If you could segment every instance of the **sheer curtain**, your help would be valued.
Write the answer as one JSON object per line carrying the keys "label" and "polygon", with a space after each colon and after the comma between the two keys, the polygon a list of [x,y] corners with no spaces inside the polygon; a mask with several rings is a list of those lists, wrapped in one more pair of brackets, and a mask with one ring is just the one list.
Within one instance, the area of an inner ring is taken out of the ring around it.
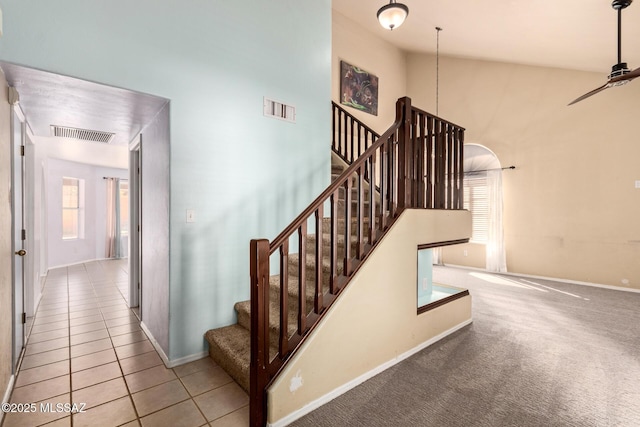
{"label": "sheer curtain", "polygon": [[504,242],[503,223],[503,207],[502,184],[502,170],[498,169],[488,170],[486,176],[487,180],[488,212],[488,238],[486,246],[486,267],[487,271],[496,272],[507,272]]}
{"label": "sheer curtain", "polygon": [[118,178],[105,178],[107,181],[107,207],[106,230],[106,245],[105,258],[121,258],[121,241],[120,218],[120,204],[119,191],[120,183]]}
{"label": "sheer curtain", "polygon": [[432,249],[432,264],[435,265],[443,265],[442,249],[441,247],[437,247]]}

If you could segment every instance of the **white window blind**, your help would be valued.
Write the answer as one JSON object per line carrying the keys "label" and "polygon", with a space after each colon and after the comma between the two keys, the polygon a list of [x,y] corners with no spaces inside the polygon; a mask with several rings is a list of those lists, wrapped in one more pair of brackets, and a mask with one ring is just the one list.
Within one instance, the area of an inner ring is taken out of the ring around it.
{"label": "white window blind", "polygon": [[70,177],[63,177],[62,188],[62,237],[64,240],[73,239],[79,239],[84,238],[84,180]]}
{"label": "white window blind", "polygon": [[477,243],[487,243],[488,239],[488,221],[489,215],[488,192],[487,181],[486,176],[475,176],[471,175],[464,178],[464,208],[468,210],[472,213],[472,234],[471,241]]}

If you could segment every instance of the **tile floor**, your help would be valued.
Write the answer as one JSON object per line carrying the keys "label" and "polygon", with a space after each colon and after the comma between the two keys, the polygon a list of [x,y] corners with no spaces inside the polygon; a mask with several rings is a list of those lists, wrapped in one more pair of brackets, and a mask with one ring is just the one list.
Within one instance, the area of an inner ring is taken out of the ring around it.
{"label": "tile floor", "polygon": [[[111,260],[94,262],[52,270],[47,276],[42,298],[36,314],[10,403],[35,403],[36,412],[30,413],[9,413],[5,417],[2,427],[24,426],[77,427],[153,426],[218,427],[245,426],[249,424],[248,395],[209,357],[168,370],[140,327],[138,319],[129,308],[123,295],[127,295],[127,260]],[[62,411],[57,413],[59,403],[79,407],[84,404],[85,412],[71,414],[61,405]]]}

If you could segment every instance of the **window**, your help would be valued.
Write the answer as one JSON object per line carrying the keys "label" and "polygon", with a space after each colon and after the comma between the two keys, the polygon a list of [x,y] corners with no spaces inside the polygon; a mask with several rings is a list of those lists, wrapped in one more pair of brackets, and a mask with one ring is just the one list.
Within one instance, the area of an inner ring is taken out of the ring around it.
{"label": "window", "polygon": [[66,240],[71,239],[78,239],[84,237],[84,199],[83,195],[84,185],[84,180],[68,177],[63,177],[62,194],[62,238]]}
{"label": "window", "polygon": [[488,189],[486,175],[471,175],[464,177],[464,208],[472,212],[472,233],[471,242],[476,243],[481,243],[486,244],[488,240]]}
{"label": "window", "polygon": [[129,232],[129,192],[128,181],[124,180],[119,180],[119,192],[120,214],[120,232],[121,236],[128,236]]}

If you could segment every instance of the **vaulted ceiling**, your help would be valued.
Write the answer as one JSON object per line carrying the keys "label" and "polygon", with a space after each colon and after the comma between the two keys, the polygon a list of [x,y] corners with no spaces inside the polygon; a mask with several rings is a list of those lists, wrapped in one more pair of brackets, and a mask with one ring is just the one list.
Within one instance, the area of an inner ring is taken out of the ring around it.
{"label": "vaulted ceiling", "polygon": [[[409,7],[409,16],[402,26],[392,31],[384,30],[377,21],[375,12],[389,0],[333,0],[333,9],[390,43],[408,52],[436,52],[436,26],[441,27],[440,40],[440,54],[444,55],[599,72],[606,76],[617,61],[617,13],[611,6],[610,0],[398,0]],[[630,69],[640,68],[640,0],[622,11],[622,60],[627,62]]]}
{"label": "vaulted ceiling", "polygon": [[[383,30],[376,18],[376,11],[388,1],[382,0],[333,0],[333,9],[384,40],[408,52],[436,52],[436,25],[443,28],[440,37],[440,54],[445,55],[600,72],[605,77],[617,60],[617,15],[608,0],[399,0],[409,7],[409,16],[404,24],[393,31]],[[45,136],[50,134],[49,126],[54,124],[116,133],[114,144],[126,145],[154,116],[168,100],[7,64],[1,64],[9,83],[17,87],[21,97],[21,102],[35,134]],[[623,11],[622,56],[632,70],[640,66],[640,0]]]}

